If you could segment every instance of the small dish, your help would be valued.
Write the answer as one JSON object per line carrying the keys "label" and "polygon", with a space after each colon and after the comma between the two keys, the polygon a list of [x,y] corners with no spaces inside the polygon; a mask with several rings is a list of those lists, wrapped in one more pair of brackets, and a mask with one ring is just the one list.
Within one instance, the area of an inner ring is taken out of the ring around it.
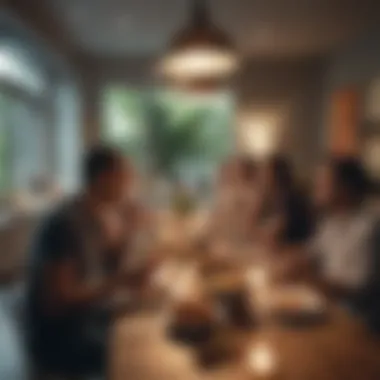
{"label": "small dish", "polygon": [[324,322],[327,316],[327,307],[326,300],[316,292],[306,287],[293,286],[291,287],[286,287],[272,292],[267,304],[269,315],[281,323],[288,325],[297,326],[314,324]]}

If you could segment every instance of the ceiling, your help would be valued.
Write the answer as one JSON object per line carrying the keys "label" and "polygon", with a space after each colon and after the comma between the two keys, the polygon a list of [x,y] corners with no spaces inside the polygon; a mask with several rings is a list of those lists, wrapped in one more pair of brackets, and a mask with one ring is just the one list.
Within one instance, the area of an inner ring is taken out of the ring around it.
{"label": "ceiling", "polygon": [[[318,56],[326,54],[353,38],[375,23],[379,10],[379,1],[373,0],[209,0],[212,16],[216,23],[229,33],[244,56],[249,57],[282,58],[287,57],[296,58]],[[163,51],[176,31],[185,24],[189,14],[189,0],[47,0],[51,10],[59,21],[62,27],[79,50],[88,54],[104,58],[141,57],[154,56]]]}

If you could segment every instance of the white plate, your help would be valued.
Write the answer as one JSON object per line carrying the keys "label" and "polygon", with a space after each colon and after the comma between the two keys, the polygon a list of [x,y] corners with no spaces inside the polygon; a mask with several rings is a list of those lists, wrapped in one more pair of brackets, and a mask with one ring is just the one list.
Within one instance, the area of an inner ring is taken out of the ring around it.
{"label": "white plate", "polygon": [[284,287],[271,291],[267,304],[270,311],[275,312],[305,313],[312,314],[319,314],[326,311],[326,300],[319,294],[315,291],[309,288],[301,286],[287,286],[289,287]]}

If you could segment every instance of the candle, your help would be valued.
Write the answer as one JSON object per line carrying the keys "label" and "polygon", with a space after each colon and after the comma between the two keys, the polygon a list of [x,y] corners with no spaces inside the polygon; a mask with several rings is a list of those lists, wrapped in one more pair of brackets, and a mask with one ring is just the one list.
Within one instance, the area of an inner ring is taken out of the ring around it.
{"label": "candle", "polygon": [[248,353],[248,363],[247,363],[249,371],[254,373],[260,376],[267,376],[272,374],[275,372],[277,365],[276,357],[272,348],[267,342],[260,342],[253,347]]}

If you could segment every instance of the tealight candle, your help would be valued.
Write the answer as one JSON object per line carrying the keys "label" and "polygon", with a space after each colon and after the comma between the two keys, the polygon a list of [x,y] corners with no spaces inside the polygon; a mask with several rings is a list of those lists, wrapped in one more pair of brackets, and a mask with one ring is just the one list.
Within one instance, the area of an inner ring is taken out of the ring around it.
{"label": "tealight candle", "polygon": [[268,343],[262,342],[252,348],[248,353],[248,363],[247,363],[249,371],[254,373],[260,376],[265,376],[272,375],[275,371],[277,367],[277,363],[275,355],[271,347]]}

